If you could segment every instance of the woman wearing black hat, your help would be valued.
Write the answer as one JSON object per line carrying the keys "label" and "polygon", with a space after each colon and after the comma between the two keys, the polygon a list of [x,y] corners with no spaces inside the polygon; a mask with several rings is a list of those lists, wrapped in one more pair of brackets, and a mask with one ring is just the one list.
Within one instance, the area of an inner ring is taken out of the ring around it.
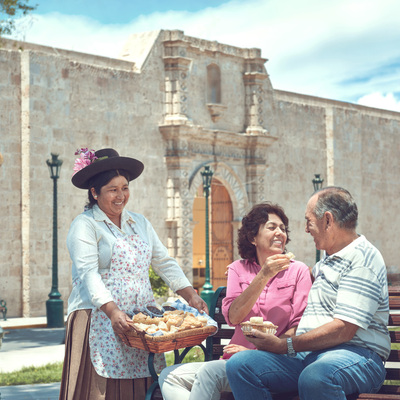
{"label": "woman wearing black hat", "polygon": [[[89,201],[85,211],[72,222],[67,239],[67,243],[72,261],[73,288],[68,301],[68,315],[66,339],[66,352],[59,400],[85,399],[96,400],[119,400],[144,398],[146,387],[151,383],[147,362],[148,355],[145,351],[126,346],[127,340],[121,338],[129,328],[127,314],[133,309],[155,304],[148,272],[150,264],[173,291],[182,296],[192,307],[208,312],[207,305],[197,294],[174,259],[169,256],[166,248],[160,241],[149,221],[142,215],[126,211],[125,206],[129,199],[129,181],[137,178],[143,171],[143,164],[135,159],[121,156],[113,149],[94,150],[80,149],[77,154],[72,182],[76,187],[88,190]],[[165,365],[164,355],[156,354],[154,364],[158,373]]]}

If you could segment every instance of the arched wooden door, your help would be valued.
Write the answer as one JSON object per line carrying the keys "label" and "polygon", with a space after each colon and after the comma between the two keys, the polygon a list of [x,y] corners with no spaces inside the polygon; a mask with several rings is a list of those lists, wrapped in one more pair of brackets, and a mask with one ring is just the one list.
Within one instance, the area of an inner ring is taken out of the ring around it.
{"label": "arched wooden door", "polygon": [[211,282],[214,290],[221,286],[226,286],[227,280],[225,274],[227,265],[233,262],[233,225],[232,227],[233,211],[232,204],[229,193],[220,181],[213,179],[211,190],[211,221],[210,225],[211,236],[210,250],[211,278]]}
{"label": "arched wooden door", "polygon": [[[229,194],[226,189],[220,181],[213,179],[209,201],[209,214],[210,265],[210,280],[214,290],[221,286],[226,286],[227,283],[225,274],[226,268],[233,260],[233,228],[232,224],[233,214],[233,209]],[[193,209],[193,287],[200,291],[205,282],[205,266],[206,262],[205,247],[205,200],[202,187],[199,187],[194,200]]]}

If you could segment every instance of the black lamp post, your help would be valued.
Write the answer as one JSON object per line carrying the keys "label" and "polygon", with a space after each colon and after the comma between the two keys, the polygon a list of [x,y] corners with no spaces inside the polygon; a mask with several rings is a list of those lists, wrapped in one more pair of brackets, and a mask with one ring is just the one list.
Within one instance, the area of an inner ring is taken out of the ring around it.
{"label": "black lamp post", "polygon": [[[320,174],[314,174],[314,178],[312,180],[313,185],[314,189],[315,192],[321,189],[324,181],[325,180],[320,177]],[[320,259],[320,250],[318,249],[316,249],[316,264]]]}
{"label": "black lamp post", "polygon": [[211,300],[214,294],[213,287],[210,282],[210,276],[209,253],[209,205],[208,201],[210,192],[211,184],[213,173],[209,166],[205,166],[203,172],[201,172],[202,177],[203,181],[203,192],[206,201],[205,214],[206,226],[205,224],[206,234],[206,260],[205,283],[202,288],[201,296],[210,309]]}
{"label": "black lamp post", "polygon": [[46,162],[49,168],[50,176],[53,181],[53,234],[52,277],[52,286],[51,291],[48,296],[50,298],[46,301],[47,321],[47,326],[50,328],[64,327],[64,321],[63,300],[61,299],[61,295],[58,290],[58,248],[57,225],[57,179],[59,178],[61,166],[63,161],[58,158],[58,154],[51,153],[51,160],[47,160]]}

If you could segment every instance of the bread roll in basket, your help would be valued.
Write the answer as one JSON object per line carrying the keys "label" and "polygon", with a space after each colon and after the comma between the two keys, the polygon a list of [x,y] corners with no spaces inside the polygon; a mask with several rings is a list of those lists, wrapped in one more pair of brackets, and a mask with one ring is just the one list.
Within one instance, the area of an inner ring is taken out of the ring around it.
{"label": "bread roll in basket", "polygon": [[139,313],[132,317],[132,322],[128,322],[132,329],[125,334],[130,346],[138,348],[154,353],[159,353],[192,346],[200,344],[209,336],[215,333],[217,329],[216,326],[208,324],[210,318],[200,315],[196,316],[192,313],[181,310],[166,311],[162,317],[150,317],[142,313]]}

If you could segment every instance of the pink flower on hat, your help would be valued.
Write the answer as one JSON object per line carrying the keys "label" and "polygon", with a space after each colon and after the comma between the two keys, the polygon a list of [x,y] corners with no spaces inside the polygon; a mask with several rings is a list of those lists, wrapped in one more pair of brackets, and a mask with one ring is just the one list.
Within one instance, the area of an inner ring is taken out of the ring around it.
{"label": "pink flower on hat", "polygon": [[74,172],[73,175],[77,174],[76,173],[92,163],[99,158],[95,156],[95,150],[86,148],[77,149],[77,150],[74,155],[79,155],[79,158],[76,159],[74,165],[74,169],[73,167]]}

